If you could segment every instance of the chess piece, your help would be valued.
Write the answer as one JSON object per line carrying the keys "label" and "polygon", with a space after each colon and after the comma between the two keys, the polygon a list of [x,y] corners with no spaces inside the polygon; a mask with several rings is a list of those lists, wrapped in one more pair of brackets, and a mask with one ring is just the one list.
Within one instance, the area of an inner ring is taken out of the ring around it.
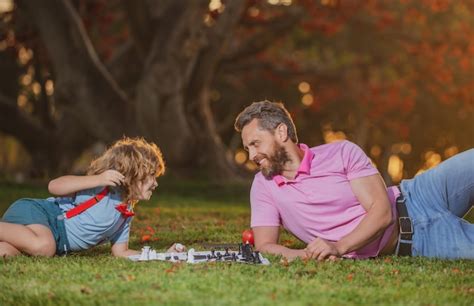
{"label": "chess piece", "polygon": [[142,252],[139,260],[145,261],[150,259],[149,258],[150,246],[145,246],[142,248]]}
{"label": "chess piece", "polygon": [[193,248],[189,250],[187,254],[187,263],[195,263],[195,259],[194,254],[195,250]]}
{"label": "chess piece", "polygon": [[258,264],[262,263],[260,257],[260,255],[259,251],[255,251],[254,254],[254,263]]}
{"label": "chess piece", "polygon": [[246,244],[242,246],[242,258],[243,260],[249,262],[247,261],[252,261],[253,259],[252,249],[249,243],[246,243]]}

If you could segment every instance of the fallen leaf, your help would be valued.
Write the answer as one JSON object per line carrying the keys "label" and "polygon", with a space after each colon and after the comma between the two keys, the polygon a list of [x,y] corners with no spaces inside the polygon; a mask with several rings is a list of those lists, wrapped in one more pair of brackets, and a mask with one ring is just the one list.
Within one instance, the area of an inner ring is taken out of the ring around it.
{"label": "fallen leaf", "polygon": [[92,289],[86,286],[82,286],[84,287],[81,287],[80,292],[84,294],[88,294],[92,293]]}
{"label": "fallen leaf", "polygon": [[124,275],[123,277],[125,281],[132,281],[136,279],[137,278],[133,275],[129,274],[128,275]]}
{"label": "fallen leaf", "polygon": [[276,300],[276,293],[274,292],[273,291],[270,295],[270,299],[272,300]]}
{"label": "fallen leaf", "polygon": [[351,273],[347,275],[347,279],[348,281],[352,281],[354,276],[354,275],[355,274]]}
{"label": "fallen leaf", "polygon": [[151,233],[149,234],[154,234],[155,232],[155,231],[151,226],[147,226],[146,228],[148,231],[149,232]]}
{"label": "fallen leaf", "polygon": [[180,268],[182,264],[180,263],[174,263],[170,268],[165,270],[166,275],[167,274],[171,274],[174,273]]}

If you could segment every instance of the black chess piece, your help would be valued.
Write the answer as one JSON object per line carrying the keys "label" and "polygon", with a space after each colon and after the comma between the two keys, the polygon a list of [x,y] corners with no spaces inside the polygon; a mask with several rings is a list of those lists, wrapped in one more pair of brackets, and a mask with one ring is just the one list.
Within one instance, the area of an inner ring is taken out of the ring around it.
{"label": "black chess piece", "polygon": [[259,251],[255,251],[254,254],[254,263],[258,264],[262,263],[260,258]]}
{"label": "black chess piece", "polygon": [[242,256],[244,261],[253,261],[253,257],[251,245],[248,243],[246,243],[242,248]]}

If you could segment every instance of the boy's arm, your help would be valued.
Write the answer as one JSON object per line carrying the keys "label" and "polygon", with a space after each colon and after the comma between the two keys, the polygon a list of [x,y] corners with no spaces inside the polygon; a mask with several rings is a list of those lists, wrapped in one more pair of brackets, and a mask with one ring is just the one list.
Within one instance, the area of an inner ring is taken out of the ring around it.
{"label": "boy's arm", "polygon": [[137,255],[141,253],[141,252],[134,250],[129,249],[128,246],[128,242],[125,242],[121,243],[117,243],[113,244],[111,249],[112,253],[113,256],[118,257],[127,257],[133,255]]}
{"label": "boy's arm", "polygon": [[52,180],[48,185],[48,189],[51,194],[58,196],[65,196],[79,192],[77,191],[93,188],[100,186],[117,186],[121,184],[124,180],[124,176],[120,172],[113,170],[107,170],[102,173],[97,175],[81,176],[74,176],[72,175],[62,176]]}

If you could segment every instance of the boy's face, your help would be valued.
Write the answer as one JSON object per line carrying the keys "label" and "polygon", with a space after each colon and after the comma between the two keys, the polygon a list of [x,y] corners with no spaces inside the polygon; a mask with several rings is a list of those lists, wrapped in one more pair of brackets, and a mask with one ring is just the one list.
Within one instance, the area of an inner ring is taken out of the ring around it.
{"label": "boy's face", "polygon": [[139,190],[140,192],[138,201],[139,200],[148,200],[151,198],[153,191],[158,185],[157,180],[156,182],[156,177],[152,176],[148,176],[145,180],[138,183]]}

